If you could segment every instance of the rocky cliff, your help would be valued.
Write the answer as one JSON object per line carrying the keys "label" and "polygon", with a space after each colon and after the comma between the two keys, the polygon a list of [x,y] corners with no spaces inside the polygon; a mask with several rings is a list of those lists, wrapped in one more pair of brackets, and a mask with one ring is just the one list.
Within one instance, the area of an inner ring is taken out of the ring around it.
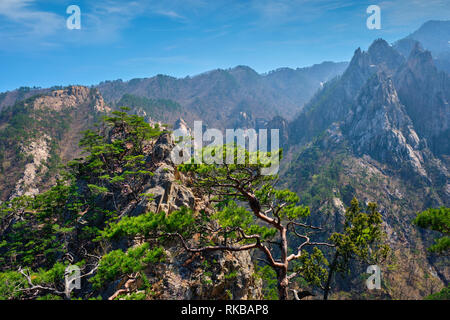
{"label": "rocky cliff", "polygon": [[25,194],[29,195],[36,194],[41,190],[52,184],[56,168],[60,164],[71,160],[79,155],[81,151],[78,144],[82,131],[92,127],[99,118],[111,110],[105,103],[98,90],[80,86],[71,86],[64,89],[60,89],[33,96],[3,110],[0,116],[0,129],[1,133],[0,144],[0,180],[2,184],[0,191],[0,199],[5,200],[12,197]]}
{"label": "rocky cliff", "polygon": [[[357,48],[349,65],[328,63],[298,70],[283,68],[262,76],[247,67],[213,71],[193,78],[179,79],[162,76],[146,79],[106,82],[95,88],[72,86],[66,88],[19,90],[0,95],[0,181],[0,201],[23,195],[36,195],[54,184],[57,166],[80,156],[81,150],[78,144],[83,130],[94,127],[94,123],[112,110],[104,102],[101,91],[113,108],[124,104],[151,123],[179,119],[173,128],[188,133],[191,120],[205,119],[208,126],[280,129],[281,141],[285,154],[280,182],[298,193],[303,203],[311,206],[312,211],[322,214],[316,223],[326,227],[331,233],[341,225],[345,209],[354,195],[363,203],[377,202],[385,222],[384,228],[394,252],[383,266],[383,298],[421,298],[438,290],[447,283],[449,272],[448,261],[425,255],[425,249],[430,243],[429,233],[418,231],[411,223],[417,212],[431,207],[450,206],[449,150],[450,84],[449,75],[437,68],[438,61],[431,41],[421,45],[417,40],[437,25],[432,23],[421,32],[392,45],[379,38],[365,51]],[[145,298],[182,299],[234,299],[261,298],[261,283],[255,276],[252,262],[248,253],[203,255],[187,254],[174,242],[163,248],[167,261],[148,266],[144,272],[152,287],[152,294]],[[138,217],[149,211],[170,214],[185,206],[196,212],[212,210],[208,198],[189,187],[190,177],[177,171],[169,156],[174,144],[170,135],[165,133],[156,139],[147,142],[144,148],[144,167],[151,172],[139,190],[132,192],[130,185],[125,185],[111,193],[94,198],[102,207],[101,215],[117,210],[119,217]],[[109,282],[99,293],[105,298],[128,298],[139,292],[141,285],[135,272]],[[380,298],[364,290],[358,277],[365,271],[360,266],[352,266],[350,281],[340,281],[334,298]],[[139,247],[143,239],[122,239],[111,245],[122,250]],[[111,133],[110,142],[124,139],[126,132],[116,136]],[[91,244],[89,255],[106,248]],[[296,114],[317,88],[319,89],[302,111]],[[80,255],[78,242],[74,241],[69,244]],[[87,191],[89,185],[79,182],[80,190]]]}
{"label": "rocky cliff", "polygon": [[[195,254],[187,253],[175,240],[172,245],[166,246],[165,251],[167,258],[165,262],[152,267],[146,270],[146,275],[151,284],[153,293],[151,299],[207,299],[211,300],[222,299],[262,299],[262,283],[256,276],[249,252],[216,252],[205,254]],[[143,194],[153,194],[152,200],[145,199],[135,203],[131,202],[117,203],[122,208],[120,216],[135,216],[148,212],[165,212],[169,214],[184,207],[190,208],[196,212],[203,210],[211,212],[212,210],[207,196],[198,193],[186,186],[188,184],[189,178],[176,170],[176,166],[172,162],[170,153],[175,145],[171,134],[167,133],[160,136],[148,149],[145,160],[153,174],[142,189]],[[124,278],[111,285],[105,293],[106,297],[113,292],[126,289]],[[126,294],[132,294],[133,290],[127,290]],[[193,245],[196,241],[191,239]],[[231,273],[234,277],[228,277]]]}
{"label": "rocky cliff", "polygon": [[[171,152],[175,145],[171,134],[150,126],[138,117],[124,118],[124,113],[117,113],[102,122],[104,126],[97,129],[98,135],[91,131],[84,133],[82,145],[90,150],[85,158],[71,161],[66,169],[70,173],[47,192],[36,193],[40,190],[28,188],[26,192],[32,197],[16,197],[20,202],[10,202],[0,208],[2,216],[0,227],[0,269],[3,275],[14,273],[17,268],[26,277],[26,270],[42,270],[50,267],[57,274],[67,263],[80,265],[83,269],[83,278],[81,288],[73,294],[77,297],[87,298],[100,296],[105,299],[240,299],[262,299],[262,282],[255,272],[254,265],[249,252],[220,252],[190,253],[183,248],[177,238],[167,238],[163,240],[143,234],[130,235],[122,234],[109,238],[104,234],[112,224],[131,221],[126,219],[143,218],[153,215],[163,220],[190,214],[197,216],[212,214],[215,210],[208,195],[188,186],[193,178],[180,172],[172,161]],[[53,106],[52,112],[63,109],[75,99],[84,102],[92,95],[85,95],[85,88],[69,88],[61,92],[55,92],[50,96],[28,102],[39,109]],[[64,296],[58,288],[63,287],[64,270],[49,286],[33,287],[8,295],[2,286],[0,296],[10,298],[14,295],[23,299],[33,299],[51,293],[53,298]],[[46,159],[44,142],[40,145],[32,142],[28,151],[33,157],[33,163],[43,164]],[[196,236],[185,240],[190,246],[199,246]],[[134,129],[148,130],[144,140],[136,140],[140,131]],[[26,175],[33,185],[38,183],[37,178]],[[100,154],[100,159],[109,159],[101,164],[94,158]],[[156,247],[157,259],[142,255],[151,255]],[[90,105],[95,107],[102,100],[94,99]],[[209,228],[217,228],[216,221],[212,220]],[[30,283],[39,281],[37,276],[32,276]],[[93,149],[88,148],[95,140]],[[146,227],[144,222],[137,227]]]}
{"label": "rocky cliff", "polygon": [[408,59],[399,69],[395,76],[394,81],[399,98],[406,108],[406,110],[419,134],[427,140],[428,145],[432,151],[438,155],[446,155],[450,154],[450,147],[448,139],[450,132],[450,114],[449,110],[450,106],[450,77],[447,73],[438,71],[435,66],[430,52],[424,50],[417,44],[412,50]]}
{"label": "rocky cliff", "polygon": [[386,223],[385,227],[394,253],[389,263],[396,271],[385,269],[387,293],[394,298],[417,298],[436,291],[446,281],[447,267],[420,252],[427,240],[411,226],[411,221],[417,212],[429,207],[448,206],[450,202],[449,172],[447,163],[448,117],[450,113],[448,102],[447,74],[437,71],[430,54],[419,46],[414,47],[407,60],[383,40],[376,40],[366,53],[358,49],[343,76],[327,84],[306,107],[304,112],[290,124],[289,139],[291,146],[282,176],[286,185],[295,189],[312,208],[326,214],[322,221],[331,227],[337,225],[353,194],[366,202],[371,201],[379,204]]}
{"label": "rocky cliff", "polygon": [[378,71],[382,71],[389,75],[393,73],[403,60],[400,54],[393,49],[385,40],[377,39],[369,48],[366,53],[359,48],[356,50],[352,59],[342,76],[327,82],[305,106],[304,110],[291,122],[289,133],[290,145],[305,142],[324,131],[329,126],[334,122],[343,120],[348,113],[351,106],[359,91],[364,84],[372,75]]}

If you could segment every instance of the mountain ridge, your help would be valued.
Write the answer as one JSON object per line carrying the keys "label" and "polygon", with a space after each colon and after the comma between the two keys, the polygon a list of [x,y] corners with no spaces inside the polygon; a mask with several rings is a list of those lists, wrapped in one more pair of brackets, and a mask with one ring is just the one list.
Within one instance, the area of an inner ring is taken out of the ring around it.
{"label": "mountain ridge", "polygon": [[[377,202],[385,222],[384,227],[393,252],[383,270],[385,297],[416,299],[430,294],[445,285],[450,272],[443,261],[426,255],[424,249],[430,241],[429,235],[418,231],[411,223],[417,212],[433,207],[450,205],[449,147],[450,83],[449,74],[437,68],[438,60],[427,47],[408,37],[407,42],[398,42],[390,45],[383,39],[376,39],[367,50],[356,49],[350,63],[338,64],[331,62],[300,69],[281,68],[263,75],[246,66],[213,70],[194,77],[180,79],[161,75],[150,78],[104,82],[94,87],[70,86],[65,88],[24,90],[10,93],[0,98],[5,107],[0,112],[0,165],[1,199],[5,200],[13,196],[27,194],[32,196],[44,190],[55,181],[55,165],[70,160],[81,153],[78,143],[80,132],[93,127],[97,119],[124,104],[151,123],[170,122],[187,132],[193,120],[205,120],[204,127],[231,128],[279,128],[286,158],[282,163],[279,183],[298,193],[302,202],[321,215],[316,223],[333,231],[341,224],[346,208],[354,195],[363,203]],[[166,134],[152,146],[145,163],[159,162],[157,175],[149,180],[150,185],[146,192],[156,196],[151,210],[179,208],[181,204],[199,203],[192,192],[177,184],[178,179],[190,179],[179,175],[176,169],[167,163],[167,155],[173,143]],[[341,281],[335,297],[345,297],[349,291],[354,298],[373,296],[351,286],[359,279],[352,278],[349,285]],[[142,206],[124,202],[124,212],[133,207],[133,215],[139,215],[147,209],[148,200]],[[177,296],[211,297],[207,294],[183,291],[181,287],[176,287]],[[238,289],[235,294],[260,296],[260,292],[252,287],[249,293]],[[365,271],[352,266],[352,274],[357,277]],[[248,267],[245,278],[250,282],[252,269]],[[211,288],[195,282],[201,288]]]}

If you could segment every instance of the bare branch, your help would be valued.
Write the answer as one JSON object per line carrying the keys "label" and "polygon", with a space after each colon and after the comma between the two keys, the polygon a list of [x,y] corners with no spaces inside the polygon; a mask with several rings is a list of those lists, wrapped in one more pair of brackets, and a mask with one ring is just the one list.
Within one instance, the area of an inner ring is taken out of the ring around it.
{"label": "bare branch", "polygon": [[291,225],[302,227],[315,230],[324,230],[320,227],[312,226],[313,225],[308,225],[301,223],[296,222],[294,221],[290,221],[287,225],[287,229]]}
{"label": "bare branch", "polygon": [[57,289],[50,287],[46,287],[39,285],[34,285],[32,282],[30,275],[25,272],[22,268],[23,267],[19,267],[18,272],[22,274],[26,279],[30,287],[28,288],[22,288],[17,290],[20,291],[32,291],[36,290],[41,291],[48,291],[61,296],[65,296],[65,293],[57,290]]}
{"label": "bare branch", "polygon": [[240,246],[239,247],[223,245],[213,246],[207,246],[199,248],[192,248],[188,246],[185,240],[181,234],[177,233],[167,233],[164,235],[169,236],[175,236],[179,238],[185,250],[189,252],[197,252],[218,251],[232,251],[234,252],[239,251],[243,251],[255,248],[259,247],[257,243],[256,243]]}
{"label": "bare branch", "polygon": [[293,273],[288,276],[287,277],[287,278],[289,281],[299,275],[297,274],[299,273],[295,272]]}

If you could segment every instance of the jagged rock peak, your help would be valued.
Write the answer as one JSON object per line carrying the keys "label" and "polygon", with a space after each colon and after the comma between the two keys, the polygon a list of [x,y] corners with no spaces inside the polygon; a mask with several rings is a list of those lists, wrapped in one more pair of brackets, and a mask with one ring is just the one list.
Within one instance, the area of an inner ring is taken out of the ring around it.
{"label": "jagged rock peak", "polygon": [[[383,71],[379,71],[372,76],[367,82],[362,91],[360,97],[366,97],[377,102],[372,104],[373,106],[389,104],[399,104],[400,102],[398,98],[397,93],[394,86],[391,78]],[[369,104],[369,99],[365,103]]]}
{"label": "jagged rock peak", "polygon": [[428,67],[435,68],[431,52],[423,49],[419,42],[416,42],[416,43],[410,54],[407,62],[411,69],[417,69],[418,67],[421,69],[424,67]]}
{"label": "jagged rock peak", "polygon": [[399,53],[390,45],[384,40],[380,38],[374,41],[369,48],[368,52],[370,59],[371,64],[377,65],[379,70],[380,69],[390,74],[398,68],[404,61],[404,57]]}
{"label": "jagged rock peak", "polygon": [[347,126],[347,131],[355,151],[359,154],[367,154],[377,160],[390,165],[399,169],[408,166],[420,176],[427,178],[427,173],[424,166],[424,155],[422,152],[424,145],[413,127],[412,122],[405,109],[399,99],[391,78],[387,76],[384,72],[378,72],[370,78],[362,90],[357,100],[356,108],[353,111],[353,115],[349,120]]}
{"label": "jagged rock peak", "polygon": [[412,50],[408,59],[398,71],[394,78],[395,85],[400,99],[407,109],[408,113],[413,121],[415,127],[420,135],[428,140],[431,150],[438,155],[443,154],[448,154],[450,149],[448,135],[450,120],[449,104],[450,98],[450,78],[447,73],[439,71],[436,67],[430,51],[424,50],[420,45],[416,44]]}
{"label": "jagged rock peak", "polygon": [[346,73],[353,73],[357,71],[367,75],[377,70],[381,70],[390,75],[392,75],[395,71],[405,60],[401,54],[399,53],[383,39],[376,39],[370,46],[367,52],[363,51],[359,48],[356,50]]}
{"label": "jagged rock peak", "polygon": [[411,52],[417,44],[421,47],[423,46],[418,41],[411,39],[404,38],[404,39],[399,40],[394,43],[393,46],[397,52],[398,51],[406,59],[408,58]]}
{"label": "jagged rock peak", "polygon": [[389,48],[390,46],[384,39],[381,38],[375,39],[369,47],[368,52],[371,54],[381,50],[385,50]]}
{"label": "jagged rock peak", "polygon": [[161,161],[165,161],[169,163],[171,163],[170,156],[170,154],[174,146],[174,142],[173,137],[171,133],[166,132],[166,133],[161,134],[159,138],[157,140],[153,149],[153,160],[158,162]]}
{"label": "jagged rock peak", "polygon": [[364,62],[367,61],[367,56],[366,52],[362,51],[360,47],[358,47],[355,51],[353,56],[351,60],[349,65],[349,69],[352,67],[357,66],[362,67]]}

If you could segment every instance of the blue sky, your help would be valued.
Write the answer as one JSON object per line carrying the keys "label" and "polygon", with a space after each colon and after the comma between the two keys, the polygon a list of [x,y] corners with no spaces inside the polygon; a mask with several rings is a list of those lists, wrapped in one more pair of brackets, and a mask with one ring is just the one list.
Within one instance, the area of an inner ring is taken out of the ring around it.
{"label": "blue sky", "polygon": [[[450,0],[343,1],[323,0],[154,0],[129,1],[103,0],[0,0],[0,91],[10,90],[22,86],[48,86],[75,84],[92,85],[104,80],[128,79],[164,74],[180,77],[197,74],[213,69],[247,65],[261,73],[281,67],[302,67],[325,61],[348,61],[357,47],[366,49],[373,40],[380,37],[392,42],[411,33],[427,20],[444,20],[450,18]],[[366,26],[366,8],[373,4],[381,7],[381,30],[368,30]],[[66,8],[70,5],[78,5],[81,10],[81,30],[67,30],[66,25]]]}

